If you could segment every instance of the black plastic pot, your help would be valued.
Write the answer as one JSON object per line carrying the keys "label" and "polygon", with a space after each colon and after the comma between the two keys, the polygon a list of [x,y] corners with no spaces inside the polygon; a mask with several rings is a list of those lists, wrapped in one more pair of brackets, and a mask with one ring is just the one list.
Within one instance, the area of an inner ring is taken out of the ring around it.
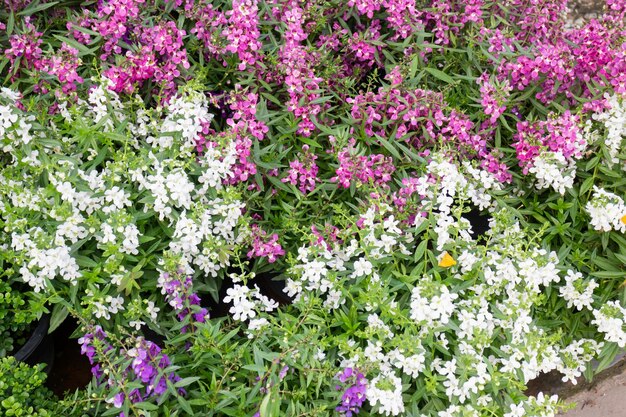
{"label": "black plastic pot", "polygon": [[54,345],[52,337],[48,333],[50,322],[50,315],[45,315],[40,319],[31,336],[23,346],[18,350],[14,356],[18,361],[27,363],[33,365],[40,363],[45,363],[47,367],[43,370],[47,373],[50,373],[54,360]]}

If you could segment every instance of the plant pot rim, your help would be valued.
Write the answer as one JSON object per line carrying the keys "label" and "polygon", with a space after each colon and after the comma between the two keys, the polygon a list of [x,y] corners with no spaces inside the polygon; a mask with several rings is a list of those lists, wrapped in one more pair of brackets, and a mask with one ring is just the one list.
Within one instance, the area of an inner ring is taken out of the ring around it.
{"label": "plant pot rim", "polygon": [[14,356],[17,361],[24,362],[31,356],[47,335],[50,323],[50,314],[45,314],[40,319],[32,334],[26,343],[16,352]]}

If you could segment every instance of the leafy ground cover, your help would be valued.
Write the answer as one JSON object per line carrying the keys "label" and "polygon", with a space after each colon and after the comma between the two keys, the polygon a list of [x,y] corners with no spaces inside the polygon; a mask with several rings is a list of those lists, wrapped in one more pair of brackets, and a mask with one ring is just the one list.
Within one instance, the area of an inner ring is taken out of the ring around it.
{"label": "leafy ground cover", "polygon": [[[598,358],[602,370],[626,344],[625,276],[626,250],[626,154],[623,146],[626,135],[626,2],[607,0],[601,16],[577,26],[566,24],[567,4],[559,0],[454,1],[356,0],[345,1],[249,0],[121,0],[37,2],[6,0],[0,15],[1,72],[0,109],[0,275],[0,356],[10,356],[38,317],[51,313],[51,332],[68,318],[79,321],[78,342],[92,366],[93,381],[85,388],[56,399],[42,387],[43,371],[1,359],[1,409],[6,415],[123,416],[258,416],[399,415],[427,417],[554,416],[563,406],[557,396],[525,395],[526,383],[544,372],[558,371],[566,382],[594,374],[588,362]],[[25,380],[37,395],[24,396]]]}

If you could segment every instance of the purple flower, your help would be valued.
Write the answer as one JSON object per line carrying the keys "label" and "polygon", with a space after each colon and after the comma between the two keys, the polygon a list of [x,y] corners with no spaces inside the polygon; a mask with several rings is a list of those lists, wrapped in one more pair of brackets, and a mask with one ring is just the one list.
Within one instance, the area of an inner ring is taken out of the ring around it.
{"label": "purple flower", "polygon": [[[336,407],[336,411],[343,413],[348,417],[358,414],[366,397],[367,384],[367,380],[361,372],[356,369],[351,368],[347,368],[336,376],[343,384],[350,384],[344,392],[342,396],[342,400],[340,405]],[[337,388],[342,389],[339,385]]]}

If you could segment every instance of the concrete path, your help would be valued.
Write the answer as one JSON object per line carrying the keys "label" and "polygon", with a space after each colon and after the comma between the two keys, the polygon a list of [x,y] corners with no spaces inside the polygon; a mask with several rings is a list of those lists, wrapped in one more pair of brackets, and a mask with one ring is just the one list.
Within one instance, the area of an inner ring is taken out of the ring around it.
{"label": "concrete path", "polygon": [[568,403],[577,403],[576,408],[564,414],[563,417],[626,417],[626,364],[617,365],[613,374],[594,383],[565,400]]}

